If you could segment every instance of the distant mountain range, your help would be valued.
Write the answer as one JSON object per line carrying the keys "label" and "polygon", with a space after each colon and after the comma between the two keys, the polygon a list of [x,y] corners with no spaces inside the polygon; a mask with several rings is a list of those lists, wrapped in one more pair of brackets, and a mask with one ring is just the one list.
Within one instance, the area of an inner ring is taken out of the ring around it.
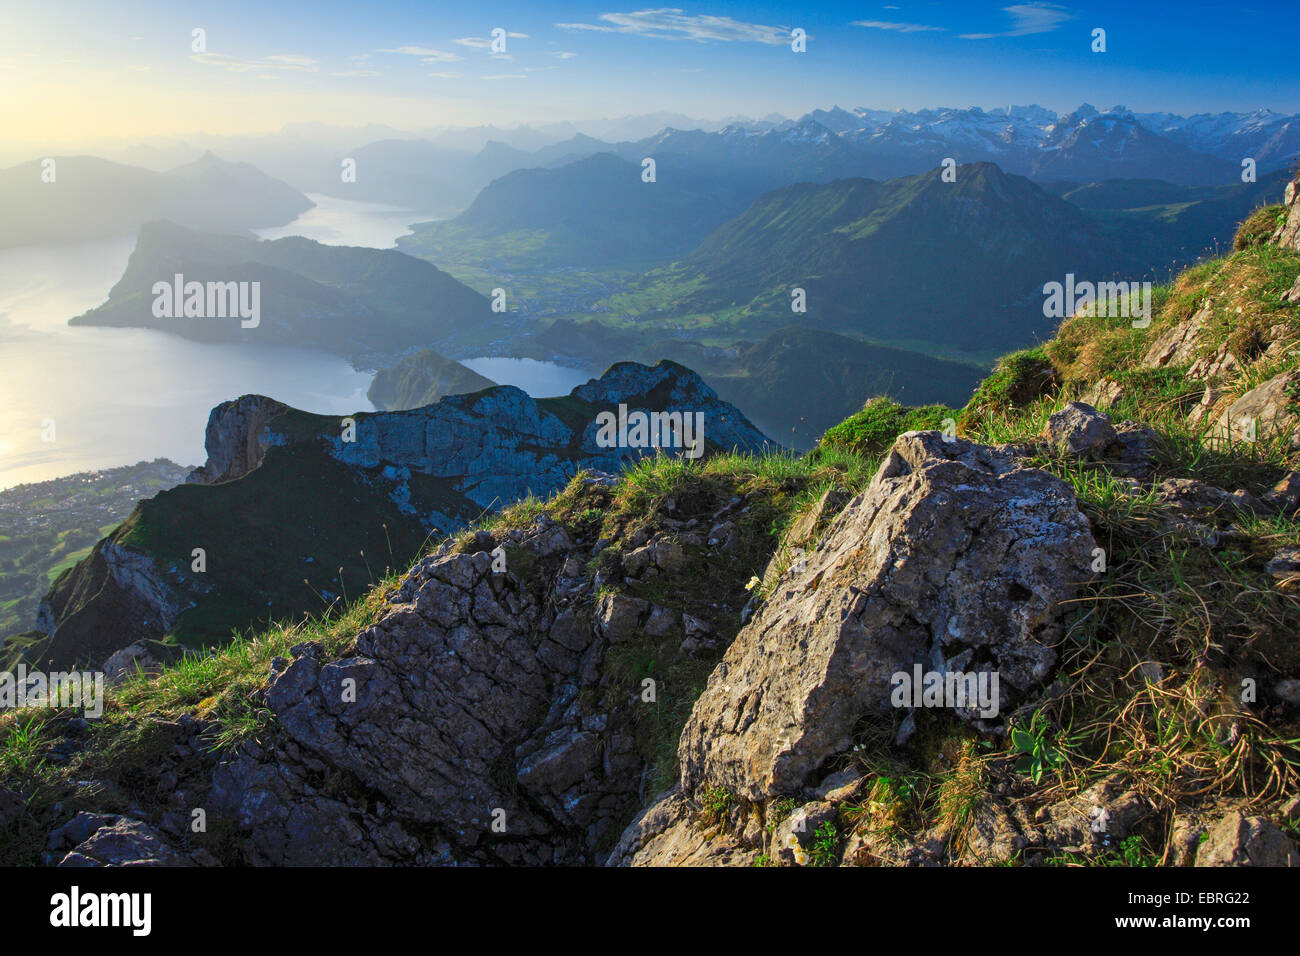
{"label": "distant mountain range", "polygon": [[[623,140],[607,134],[645,127],[644,121],[604,125],[605,139],[564,123],[511,136],[505,131],[443,131],[428,140],[394,138],[372,143],[351,152],[371,174],[349,184],[340,183],[334,158],[311,189],[339,196],[395,202],[447,216],[467,207],[477,191],[496,178],[518,169],[555,167],[604,151],[638,164],[645,157],[672,157],[698,174],[727,173],[735,187],[752,195],[800,181],[824,182],[843,177],[888,178],[918,174],[951,157],[958,163],[995,162],[1004,170],[1039,180],[1158,179],[1179,185],[1224,185],[1241,182],[1242,159],[1254,158],[1259,174],[1283,168],[1300,159],[1300,117],[1264,111],[1183,117],[1165,113],[1135,113],[1120,105],[1103,110],[1085,104],[1063,115],[1038,106],[898,111],[835,108],[813,111],[798,119],[741,120],[720,126],[673,116],[653,134]],[[416,168],[402,161],[414,152],[428,157]],[[475,155],[466,149],[489,136]]]}
{"label": "distant mountain range", "polygon": [[196,229],[245,234],[253,229],[287,224],[315,204],[292,187],[246,163],[226,163],[209,153],[196,161],[162,173],[87,156],[59,156],[27,162],[0,171],[0,248],[50,242],[76,242],[134,233],[146,221],[165,219]]}

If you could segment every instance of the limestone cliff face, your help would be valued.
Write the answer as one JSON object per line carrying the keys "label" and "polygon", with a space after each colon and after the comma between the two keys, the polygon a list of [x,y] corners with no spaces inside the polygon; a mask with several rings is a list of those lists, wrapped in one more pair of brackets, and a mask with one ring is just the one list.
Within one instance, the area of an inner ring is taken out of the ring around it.
{"label": "limestone cliff face", "polygon": [[[355,414],[348,419],[306,414],[264,396],[248,395],[214,408],[206,429],[207,462],[190,476],[189,483],[141,504],[134,515],[52,591],[42,616],[62,661],[97,664],[113,652],[143,639],[157,639],[180,627],[188,643],[210,643],[259,620],[300,616],[371,579],[375,554],[400,567],[426,543],[529,494],[548,497],[582,469],[611,473],[654,448],[604,447],[597,441],[597,414],[619,408],[700,416],[705,449],[762,450],[770,441],[689,369],[664,361],[653,367],[623,362],[562,398],[535,400],[517,387],[500,386],[408,411]],[[186,611],[220,610],[203,634],[186,632]],[[204,549],[207,567],[195,572],[191,560],[194,547]],[[114,626],[99,634],[100,624],[111,619]]]}
{"label": "limestone cliff face", "polygon": [[271,445],[283,442],[283,436],[272,436],[269,426],[271,421],[289,410],[289,406],[263,396],[248,395],[215,407],[210,414],[205,434],[205,448],[208,454],[207,462],[188,477],[188,481],[209,484],[238,479],[259,465],[265,452]]}

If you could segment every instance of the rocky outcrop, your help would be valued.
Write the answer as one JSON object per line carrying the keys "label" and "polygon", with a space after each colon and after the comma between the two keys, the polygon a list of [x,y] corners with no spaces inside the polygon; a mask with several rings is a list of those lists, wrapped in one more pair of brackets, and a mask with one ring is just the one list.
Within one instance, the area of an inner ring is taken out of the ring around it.
{"label": "rocky outcrop", "polygon": [[1051,415],[1045,429],[1044,436],[1052,447],[1066,454],[1076,456],[1101,452],[1118,440],[1118,436],[1108,417],[1102,414],[1090,405],[1082,402],[1070,402]]}
{"label": "rocky outcrop", "polygon": [[[756,453],[771,443],[692,371],[669,361],[652,366],[621,362],[564,398],[535,400],[516,387],[500,386],[409,411],[357,414],[348,420],[304,413],[262,396],[246,396],[213,409],[206,431],[208,459],[186,484],[140,504],[131,518],[53,588],[41,616],[52,637],[41,650],[58,663],[99,665],[115,651],[141,641],[156,641],[184,625],[187,611],[220,605],[220,615],[191,640],[224,640],[231,630],[270,618],[297,618],[337,599],[349,584],[373,579],[370,555],[384,555],[396,566],[405,566],[424,544],[529,494],[548,497],[580,470],[614,472],[643,455],[687,451],[638,441],[611,444],[598,431],[597,417],[605,410],[690,415],[703,453],[722,448]],[[294,526],[268,539],[265,528],[288,520]],[[205,551],[202,569],[193,566],[195,547]],[[246,558],[252,541],[258,558]]]}
{"label": "rocky outcrop", "polygon": [[[642,803],[647,764],[635,738],[636,709],[656,706],[608,660],[661,638],[665,648],[715,631],[715,624],[618,592],[601,595],[582,567],[603,541],[578,540],[544,514],[528,527],[495,536],[481,531],[464,552],[444,548],[415,566],[388,600],[386,608],[341,657],[329,658],[316,643],[295,646],[290,659],[276,659],[266,702],[281,732],[277,739],[245,744],[216,767],[205,805],[239,831],[246,860],[266,864],[573,864],[598,862]],[[608,503],[608,487],[597,477],[588,486],[592,508]],[[718,622],[739,614],[735,606],[715,612]],[[708,662],[721,651],[702,646],[695,651]],[[658,535],[645,548],[669,554]],[[686,658],[692,651],[681,648],[666,655]]]}
{"label": "rocky outcrop", "polygon": [[1276,230],[1271,237],[1271,241],[1281,246],[1300,250],[1300,176],[1288,184],[1284,197],[1284,202],[1286,209],[1286,219]]}
{"label": "rocky outcrop", "polygon": [[1297,432],[1297,425],[1300,421],[1296,411],[1296,393],[1300,386],[1300,371],[1290,370],[1274,376],[1236,399],[1219,418],[1212,433],[1215,437],[1228,441],[1251,441],[1272,439],[1276,437],[1285,439],[1293,446],[1300,445],[1300,436]]}
{"label": "rocky outcrop", "polygon": [[264,396],[246,395],[236,400],[223,403],[214,408],[210,414],[205,433],[205,447],[208,461],[189,476],[188,481],[209,484],[237,479],[257,468],[270,445],[286,443],[285,435],[272,435],[270,428],[271,421],[289,411],[289,406]]}
{"label": "rocky outcrop", "polygon": [[[772,596],[740,633],[714,671],[683,732],[679,749],[681,772],[679,787],[632,824],[610,861],[639,864],[677,859],[700,862],[706,841],[690,810],[702,793],[715,787],[751,804],[796,794],[816,782],[832,758],[852,748],[855,729],[864,717],[889,718],[894,675],[914,669],[1000,675],[1000,713],[983,715],[987,723],[1034,697],[1055,662],[1064,602],[1088,579],[1095,541],[1067,485],[1042,471],[1020,468],[1008,454],[960,440],[944,441],[937,432],[901,435],[870,486],[838,515],[802,568],[793,568],[779,580]],[[962,708],[958,716],[980,721],[973,708]]]}
{"label": "rocky outcrop", "polygon": [[1148,348],[1142,359],[1142,365],[1154,368],[1185,365],[1194,360],[1199,344],[1199,333],[1212,314],[1211,303],[1207,300],[1192,317],[1176,324],[1157,337]]}

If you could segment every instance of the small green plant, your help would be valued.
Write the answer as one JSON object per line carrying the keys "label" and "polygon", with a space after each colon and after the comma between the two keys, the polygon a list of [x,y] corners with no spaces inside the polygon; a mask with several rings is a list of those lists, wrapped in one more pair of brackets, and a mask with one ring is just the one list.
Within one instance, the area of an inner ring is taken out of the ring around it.
{"label": "small green plant", "polygon": [[790,816],[799,805],[795,800],[788,798],[783,798],[773,803],[768,807],[766,827],[768,831],[774,830],[777,825]]}
{"label": "small green plant", "polygon": [[826,820],[814,833],[810,849],[811,865],[816,866],[834,866],[838,861],[838,853],[840,842],[840,837],[837,826],[833,821]]}
{"label": "small green plant", "polygon": [[0,746],[0,768],[7,772],[28,773],[38,770],[45,761],[39,756],[42,746],[41,733],[47,721],[43,719],[20,719],[15,721]]}
{"label": "small green plant", "polygon": [[718,822],[735,803],[735,796],[722,787],[710,787],[705,791],[701,807],[704,817],[711,822]]}
{"label": "small green plant", "polygon": [[1040,711],[1036,711],[1030,721],[1028,727],[1014,727],[1011,732],[1011,743],[1014,751],[1020,755],[1014,768],[1017,772],[1029,774],[1036,784],[1040,783],[1045,769],[1060,767],[1064,761],[1063,754],[1048,744],[1046,737],[1049,728],[1045,715]]}

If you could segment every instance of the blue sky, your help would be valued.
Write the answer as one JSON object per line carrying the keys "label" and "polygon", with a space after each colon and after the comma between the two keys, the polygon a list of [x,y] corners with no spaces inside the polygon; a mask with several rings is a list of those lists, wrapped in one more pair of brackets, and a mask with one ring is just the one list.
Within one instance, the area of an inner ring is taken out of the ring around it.
{"label": "blue sky", "polygon": [[[1261,108],[1300,113],[1300,61],[1293,48],[1300,12],[1283,3],[896,3],[716,3],[661,6],[653,2],[426,2],[203,3],[6,0],[0,11],[0,101],[9,104],[8,133],[18,139],[83,135],[263,131],[288,122],[387,123],[401,128],[556,121],[670,110],[705,119],[779,112],[790,116],[829,105],[905,108],[1039,103],[1054,109],[1122,104],[1139,111],[1208,112]],[[797,26],[808,33],[807,53],[791,52],[788,33]],[[493,28],[507,31],[505,54],[495,56],[487,46]],[[207,53],[191,51],[191,29],[207,30]],[[1106,30],[1107,52],[1091,52],[1093,29]]]}

